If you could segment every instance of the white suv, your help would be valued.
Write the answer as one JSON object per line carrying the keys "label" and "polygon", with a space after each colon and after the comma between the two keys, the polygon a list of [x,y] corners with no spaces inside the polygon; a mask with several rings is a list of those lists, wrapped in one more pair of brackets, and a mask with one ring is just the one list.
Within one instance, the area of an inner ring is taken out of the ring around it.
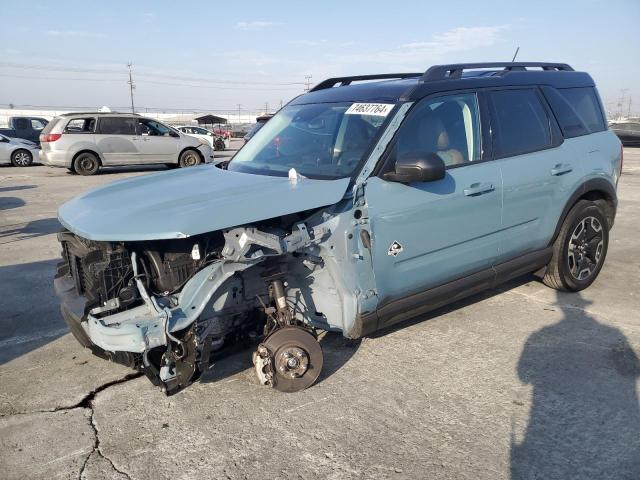
{"label": "white suv", "polygon": [[156,120],[132,114],[104,113],[70,113],[54,118],[45,128],[40,136],[42,149],[41,160],[45,165],[61,167],[65,167],[81,175],[93,175],[103,166],[146,164],[163,164],[182,167],[193,166],[203,163],[213,163],[214,157],[213,150],[207,141],[186,135]]}

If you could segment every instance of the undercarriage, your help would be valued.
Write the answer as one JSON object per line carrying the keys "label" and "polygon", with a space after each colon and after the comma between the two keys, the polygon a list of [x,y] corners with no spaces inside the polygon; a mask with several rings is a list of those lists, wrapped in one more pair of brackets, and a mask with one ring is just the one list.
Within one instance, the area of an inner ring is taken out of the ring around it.
{"label": "undercarriage", "polygon": [[[310,307],[314,303],[300,286],[305,275],[300,269],[310,272],[323,268],[323,259],[304,250],[318,243],[328,231],[320,227],[310,229],[295,216],[262,223],[259,228],[248,226],[180,239],[136,242],[100,242],[88,240],[66,230],[59,234],[63,259],[58,265],[55,283],[56,291],[62,300],[62,313],[76,339],[99,356],[141,371],[167,394],[176,393],[196,380],[230,349],[252,345],[257,346],[253,359],[259,383],[287,392],[297,391],[313,384],[320,374],[323,360],[316,333],[327,324],[323,314]],[[289,226],[286,230],[281,226],[285,220]]]}

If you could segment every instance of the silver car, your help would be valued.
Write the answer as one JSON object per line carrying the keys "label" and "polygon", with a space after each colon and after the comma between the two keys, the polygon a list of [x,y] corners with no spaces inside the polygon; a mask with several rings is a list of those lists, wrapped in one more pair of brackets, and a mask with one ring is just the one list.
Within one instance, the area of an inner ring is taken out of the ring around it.
{"label": "silver car", "polygon": [[67,168],[81,175],[93,175],[103,166],[150,164],[163,164],[182,167],[193,166],[203,163],[213,163],[214,157],[213,150],[207,142],[184,134],[156,120],[133,114],[105,113],[70,113],[54,118],[39,135],[42,148],[41,159],[45,165]]}
{"label": "silver car", "polygon": [[0,134],[0,164],[11,164],[18,167],[23,167],[31,165],[35,161],[39,161],[39,148],[37,144],[28,140],[17,138],[11,138],[4,135]]}

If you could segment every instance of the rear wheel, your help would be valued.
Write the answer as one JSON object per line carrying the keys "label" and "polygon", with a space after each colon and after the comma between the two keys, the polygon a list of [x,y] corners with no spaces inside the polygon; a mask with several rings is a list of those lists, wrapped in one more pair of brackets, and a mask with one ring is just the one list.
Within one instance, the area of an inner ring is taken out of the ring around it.
{"label": "rear wheel", "polygon": [[76,157],[73,167],[76,173],[80,175],[86,176],[93,175],[98,171],[100,166],[100,162],[97,156],[91,153],[87,152],[86,153],[82,153]]}
{"label": "rear wheel", "polygon": [[201,161],[200,155],[196,151],[192,149],[185,150],[180,156],[179,163],[181,168],[187,167],[194,166],[198,165]]}
{"label": "rear wheel", "polygon": [[609,237],[608,222],[605,214],[599,205],[590,201],[582,200],[575,205],[566,217],[553,247],[553,255],[546,272],[543,281],[547,286],[558,290],[577,291],[587,288],[597,277],[603,265],[607,253]]}
{"label": "rear wheel", "polygon": [[19,167],[24,167],[28,166],[32,164],[33,158],[32,154],[27,150],[21,149],[15,151],[11,156],[11,162],[14,166]]}

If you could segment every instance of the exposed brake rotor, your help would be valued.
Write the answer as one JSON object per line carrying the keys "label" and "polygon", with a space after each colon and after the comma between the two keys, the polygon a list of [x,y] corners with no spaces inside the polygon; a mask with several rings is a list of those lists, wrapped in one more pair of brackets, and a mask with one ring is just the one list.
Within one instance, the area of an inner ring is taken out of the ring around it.
{"label": "exposed brake rotor", "polygon": [[263,341],[254,355],[254,361],[258,375],[262,383],[269,384],[278,390],[284,392],[296,392],[307,388],[313,384],[319,376],[323,365],[323,353],[320,345],[314,336],[307,330],[297,327],[285,327],[276,330]]}

